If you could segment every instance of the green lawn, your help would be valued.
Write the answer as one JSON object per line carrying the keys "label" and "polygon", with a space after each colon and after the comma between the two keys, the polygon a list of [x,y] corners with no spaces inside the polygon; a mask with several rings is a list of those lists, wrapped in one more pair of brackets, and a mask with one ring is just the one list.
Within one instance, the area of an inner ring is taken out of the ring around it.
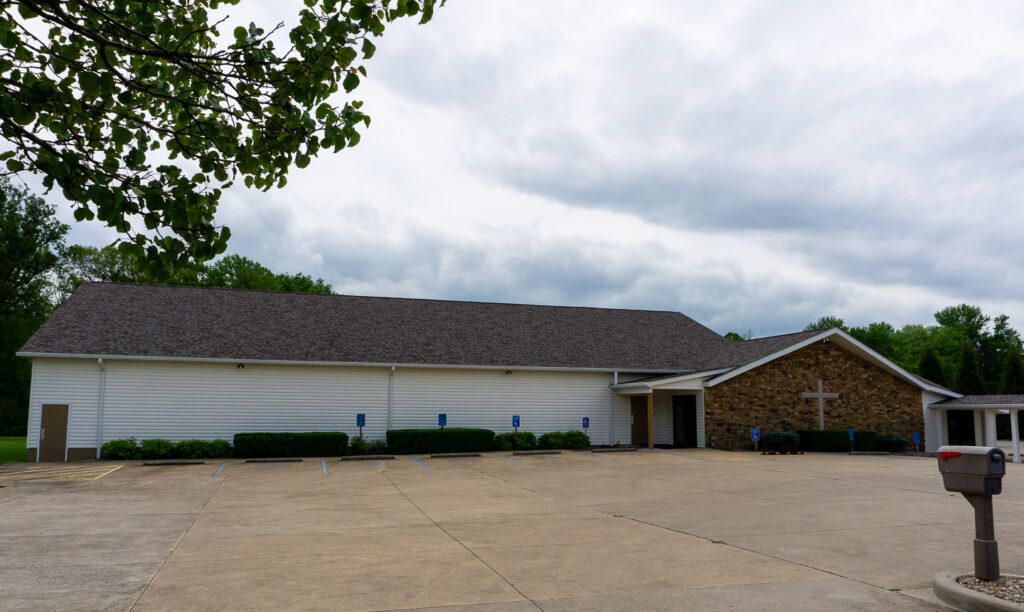
{"label": "green lawn", "polygon": [[26,437],[0,437],[0,465],[10,462],[17,461],[22,462],[26,460]]}

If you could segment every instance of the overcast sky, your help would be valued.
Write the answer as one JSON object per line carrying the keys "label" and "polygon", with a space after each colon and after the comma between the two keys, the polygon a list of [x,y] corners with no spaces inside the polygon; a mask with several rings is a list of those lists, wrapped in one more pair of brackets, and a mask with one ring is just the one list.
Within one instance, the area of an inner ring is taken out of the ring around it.
{"label": "overcast sky", "polygon": [[[230,249],[279,271],[302,272],[328,280],[340,293],[672,310],[684,312],[719,332],[752,330],[757,336],[794,331],[823,314],[843,315],[849,324],[929,322],[940,307],[962,302],[981,305],[989,314],[1007,313],[1017,328],[1024,327],[1024,212],[1019,202],[1024,182],[1024,5],[1013,2],[652,2],[450,0],[429,25],[394,24],[381,40],[357,95],[374,121],[356,148],[322,156],[304,170],[293,170],[287,188],[267,193],[235,188],[224,199],[217,221],[233,228]],[[294,11],[281,2],[243,0],[230,22],[295,25]],[[95,224],[74,224],[70,241],[101,246],[114,238]]]}

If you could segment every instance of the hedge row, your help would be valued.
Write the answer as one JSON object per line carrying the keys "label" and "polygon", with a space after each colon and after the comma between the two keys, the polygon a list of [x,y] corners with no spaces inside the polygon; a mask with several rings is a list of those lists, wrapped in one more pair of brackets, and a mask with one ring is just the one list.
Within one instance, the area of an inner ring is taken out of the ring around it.
{"label": "hedge row", "polygon": [[770,451],[790,452],[797,451],[800,446],[800,438],[797,433],[789,432],[768,432],[761,440],[763,449]]}
{"label": "hedge row", "polygon": [[551,432],[543,434],[538,438],[531,432],[504,433],[495,435],[493,449],[499,451],[543,449],[577,449],[590,447],[590,439],[584,432],[577,430],[562,432]]}
{"label": "hedge row", "polygon": [[262,432],[258,433],[240,433],[234,435],[234,449],[236,457],[245,458],[268,457],[297,457],[340,456],[348,454],[348,435],[342,432]]}
{"label": "hedge row", "polygon": [[211,458],[225,458],[232,456],[232,448],[230,443],[225,440],[219,439],[211,441],[203,440],[186,440],[175,443],[162,439],[153,439],[143,440],[140,445],[135,439],[110,440],[102,445],[101,455],[104,459],[121,460],[144,459],[168,459],[179,458],[188,459]]}
{"label": "hedge row", "polygon": [[416,453],[504,451],[538,449],[578,449],[590,446],[590,439],[583,431],[549,432],[537,437],[531,432],[506,433],[496,436],[493,431],[484,429],[447,428],[443,429],[411,429],[387,431],[387,441],[366,441],[359,437],[352,439],[350,448],[347,434],[340,432],[273,432],[239,433],[234,435],[234,447],[225,440],[188,440],[176,443],[161,439],[148,439],[139,443],[133,439],[109,441],[102,446],[102,458],[115,460],[232,457],[240,458],[341,456],[347,454]]}
{"label": "hedge row", "polygon": [[[852,450],[848,430],[802,430],[798,432],[800,449],[805,451],[816,452],[839,452]],[[855,430],[852,449],[856,451],[878,451],[878,440],[879,436],[877,432],[864,430]]]}
{"label": "hedge row", "polygon": [[452,452],[477,452],[490,451],[493,447],[495,434],[492,430],[484,429],[460,428],[447,428],[445,429],[410,429],[390,430],[386,432],[388,451],[396,453],[429,453]]}

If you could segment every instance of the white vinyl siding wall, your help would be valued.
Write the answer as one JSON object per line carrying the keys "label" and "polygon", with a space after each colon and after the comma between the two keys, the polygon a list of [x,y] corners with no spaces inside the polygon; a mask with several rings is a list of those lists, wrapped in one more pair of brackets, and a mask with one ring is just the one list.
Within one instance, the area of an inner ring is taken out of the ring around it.
{"label": "white vinyl siding wall", "polygon": [[[606,444],[609,438],[608,421],[611,373],[528,371],[480,370],[410,368],[397,368],[394,377],[393,424],[395,428],[436,428],[438,413],[447,413],[447,427],[484,427],[499,433],[512,431],[512,416],[519,415],[521,419],[520,430],[540,434],[552,431],[581,430],[584,416],[590,418],[589,436],[594,444]],[[628,397],[626,402],[618,402],[627,420],[624,427],[628,431]]]}
{"label": "white vinyl siding wall", "polygon": [[[156,361],[106,360],[102,442],[122,438],[183,440],[191,438],[232,440],[234,433],[264,431],[343,431],[356,436],[356,413],[367,414],[366,439],[384,439],[387,426],[389,368],[340,366],[245,364]],[[447,412],[449,426],[487,427],[499,433],[512,430],[511,416],[518,413],[522,420],[521,430],[539,434],[556,430],[581,429],[584,415],[590,418],[589,434],[594,444],[630,440],[629,398],[610,392],[611,373],[491,370],[399,368],[394,375],[393,428],[437,427],[437,413]],[[41,404],[69,404],[69,447],[96,447],[99,368],[95,359],[34,359],[28,447],[36,447]],[[609,435],[609,406],[613,411],[615,430]]]}
{"label": "white vinyl siding wall", "polygon": [[343,431],[351,435],[357,434],[356,413],[367,413],[367,425],[363,434],[369,439],[383,438],[386,424],[388,369],[363,367],[293,366],[249,364],[239,369],[235,364],[125,361],[105,360],[107,374],[104,408],[104,440],[134,437],[138,439],[161,438],[177,441],[190,438],[231,440],[235,433],[269,431]]}
{"label": "white vinyl siding wall", "polygon": [[96,448],[97,409],[100,371],[97,361],[78,359],[34,359],[33,364],[26,448],[38,448],[39,421],[42,404],[65,404],[69,406],[67,448]]}

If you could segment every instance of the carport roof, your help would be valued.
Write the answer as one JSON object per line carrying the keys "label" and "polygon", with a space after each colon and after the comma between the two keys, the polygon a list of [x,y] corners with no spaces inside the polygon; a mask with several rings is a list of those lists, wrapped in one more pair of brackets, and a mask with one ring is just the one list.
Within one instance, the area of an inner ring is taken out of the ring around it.
{"label": "carport roof", "polygon": [[780,341],[772,339],[734,343],[678,312],[510,304],[232,290],[193,287],[84,282],[21,349],[21,356],[70,356],[259,361],[531,367],[661,372],[699,371],[736,365]]}

